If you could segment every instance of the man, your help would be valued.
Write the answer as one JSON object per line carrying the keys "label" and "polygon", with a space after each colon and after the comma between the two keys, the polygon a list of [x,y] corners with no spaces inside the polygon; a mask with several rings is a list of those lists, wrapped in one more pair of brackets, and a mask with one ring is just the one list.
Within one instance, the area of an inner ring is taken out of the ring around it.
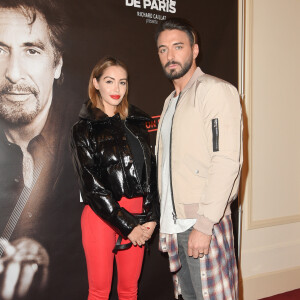
{"label": "man", "polygon": [[[0,299],[49,299],[60,299],[50,293],[41,294],[41,290],[47,286],[55,290],[59,286],[50,279],[64,272],[62,263],[56,259],[64,248],[59,243],[65,243],[66,235],[64,229],[71,229],[66,217],[64,227],[58,228],[59,219],[64,220],[62,214],[67,214],[66,204],[67,194],[65,189],[64,199],[58,200],[60,181],[64,167],[62,163],[67,155],[67,136],[70,126],[67,126],[65,114],[68,108],[61,106],[62,102],[52,96],[54,80],[60,79],[62,66],[62,39],[64,28],[59,8],[52,1],[0,0],[0,173]],[[63,295],[64,291],[56,291],[57,294]]]}
{"label": "man", "polygon": [[161,202],[160,249],[169,253],[171,270],[178,276],[179,285],[175,282],[176,292],[182,293],[184,300],[215,299],[238,299],[236,263],[234,253],[230,205],[237,195],[242,161],[242,119],[238,92],[232,85],[217,78],[204,74],[196,64],[199,49],[197,32],[187,21],[177,18],[172,18],[161,23],[158,28],[156,38],[159,58],[166,76],[172,81],[175,89],[166,100],[161,116],[157,134],[156,151],[158,163],[158,183]]}

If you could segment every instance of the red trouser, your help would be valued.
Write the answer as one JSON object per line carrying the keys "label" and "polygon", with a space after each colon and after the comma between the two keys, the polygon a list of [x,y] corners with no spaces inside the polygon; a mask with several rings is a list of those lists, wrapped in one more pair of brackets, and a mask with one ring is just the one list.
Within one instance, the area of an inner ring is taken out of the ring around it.
{"label": "red trouser", "polygon": [[[86,205],[81,216],[82,240],[86,258],[88,274],[89,288],[89,293],[88,300],[108,300],[110,292],[112,277],[114,256],[116,260],[118,275],[118,292],[119,300],[137,300],[138,279],[140,275],[144,253],[144,247],[132,246],[131,249],[118,251],[115,256],[112,251],[115,245],[118,236],[112,228],[93,212],[89,205]],[[130,199],[123,197],[118,204],[132,213],[142,213],[143,197]],[[125,239],[124,244],[130,241]]]}

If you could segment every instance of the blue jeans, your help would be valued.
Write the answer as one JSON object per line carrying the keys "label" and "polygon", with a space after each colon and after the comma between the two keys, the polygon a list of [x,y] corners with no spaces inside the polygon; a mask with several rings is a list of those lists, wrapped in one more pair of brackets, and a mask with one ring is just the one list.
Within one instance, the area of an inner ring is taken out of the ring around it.
{"label": "blue jeans", "polygon": [[180,260],[182,265],[181,269],[177,273],[181,289],[182,295],[185,300],[203,300],[201,280],[200,271],[200,262],[199,258],[197,259],[188,256],[188,242],[189,236],[194,227],[191,228],[184,232],[177,234],[178,244],[178,251]]}

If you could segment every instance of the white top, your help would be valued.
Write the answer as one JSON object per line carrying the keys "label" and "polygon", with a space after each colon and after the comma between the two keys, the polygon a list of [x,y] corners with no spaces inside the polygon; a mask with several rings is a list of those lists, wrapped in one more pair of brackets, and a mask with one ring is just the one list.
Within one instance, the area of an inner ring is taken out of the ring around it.
{"label": "white top", "polygon": [[196,223],[196,219],[177,219],[175,225],[173,218],[173,207],[171,194],[170,179],[170,136],[172,123],[172,119],[175,112],[176,106],[178,99],[178,95],[177,97],[173,97],[169,103],[168,108],[163,118],[161,128],[161,140],[163,152],[162,154],[161,179],[161,201],[160,205],[161,207],[160,230],[161,233],[166,233],[171,234],[183,232],[188,229]]}

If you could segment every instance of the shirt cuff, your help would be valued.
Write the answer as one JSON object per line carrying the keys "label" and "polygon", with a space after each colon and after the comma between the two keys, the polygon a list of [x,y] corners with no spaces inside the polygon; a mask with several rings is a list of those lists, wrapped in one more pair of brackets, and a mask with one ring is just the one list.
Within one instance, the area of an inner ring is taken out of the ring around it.
{"label": "shirt cuff", "polygon": [[207,235],[212,235],[213,225],[214,227],[214,222],[213,222],[204,216],[202,215],[203,216],[198,216],[196,222],[193,227],[198,231],[199,231]]}

